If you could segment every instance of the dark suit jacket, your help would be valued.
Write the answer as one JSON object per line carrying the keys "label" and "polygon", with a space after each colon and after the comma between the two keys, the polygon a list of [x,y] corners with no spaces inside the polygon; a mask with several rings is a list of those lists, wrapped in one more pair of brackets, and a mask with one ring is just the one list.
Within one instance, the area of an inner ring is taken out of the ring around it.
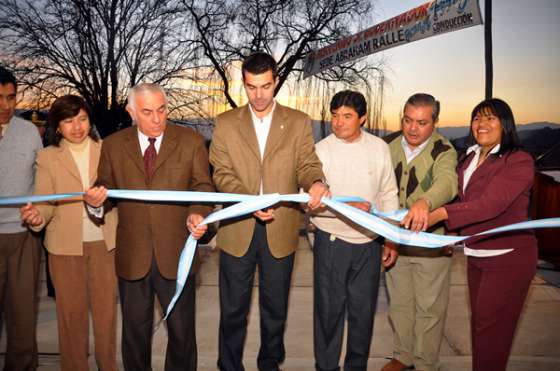
{"label": "dark suit jacket", "polygon": [[[214,191],[210,179],[207,152],[203,138],[192,130],[188,128],[167,124],[156,162],[154,175],[150,182],[146,181],[143,159],[138,138],[137,128],[133,126],[116,133],[105,139],[102,146],[97,183],[105,186],[110,189],[128,189]],[[178,259],[187,236],[186,219],[190,213],[208,214],[212,208],[206,205],[190,205],[182,203],[157,203],[121,200],[117,202],[119,219],[117,231],[116,269],[118,276],[128,280],[140,279],[148,273],[154,254],[160,274],[167,279],[176,279]]]}
{"label": "dark suit jacket", "polygon": [[[263,183],[263,194],[279,192],[283,194],[298,193],[300,187],[307,191],[315,180],[324,180],[322,165],[315,152],[310,119],[305,113],[276,104],[262,161],[250,110],[247,105],[225,112],[217,117],[210,150],[210,161],[214,167],[213,178],[217,188],[221,192],[248,194],[259,195],[261,179]],[[299,207],[292,203],[275,206],[274,220],[266,225],[267,239],[272,255],[277,258],[285,257],[294,252],[298,245],[300,218]],[[245,217],[221,222],[218,234],[218,247],[230,254],[239,257],[245,255],[251,241],[256,219],[250,215]]]}
{"label": "dark suit jacket", "polygon": [[[528,220],[528,212],[530,193],[534,177],[534,162],[530,155],[522,151],[518,151],[498,156],[491,155],[475,171],[472,175],[464,193],[463,182],[464,173],[474,156],[473,152],[458,166],[459,184],[458,201],[445,206],[448,214],[447,228],[454,230],[458,229],[461,235],[470,235],[497,227]],[[535,246],[536,242],[533,230],[524,230],[468,239],[466,243],[468,247],[475,249],[502,249],[528,247]]]}

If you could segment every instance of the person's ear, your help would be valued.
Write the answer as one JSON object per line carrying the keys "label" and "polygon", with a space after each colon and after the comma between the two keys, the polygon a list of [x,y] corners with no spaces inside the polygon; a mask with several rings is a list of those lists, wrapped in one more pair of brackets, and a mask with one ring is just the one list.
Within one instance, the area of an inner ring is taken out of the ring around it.
{"label": "person's ear", "polygon": [[129,105],[131,104],[127,104],[126,106],[126,110],[129,114],[133,121],[136,121],[136,113],[134,109]]}
{"label": "person's ear", "polygon": [[367,117],[367,114],[365,114],[359,119],[360,121],[360,126],[363,126],[366,121]]}

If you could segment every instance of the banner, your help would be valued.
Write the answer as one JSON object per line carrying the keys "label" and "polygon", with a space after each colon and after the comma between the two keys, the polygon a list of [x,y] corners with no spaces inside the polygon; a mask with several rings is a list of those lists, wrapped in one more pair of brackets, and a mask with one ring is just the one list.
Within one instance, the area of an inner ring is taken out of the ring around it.
{"label": "banner", "polygon": [[482,18],[477,0],[435,0],[419,6],[360,32],[342,39],[321,49],[309,53],[304,63],[304,79],[320,72],[338,65],[358,59],[377,52],[425,38],[482,24]]}

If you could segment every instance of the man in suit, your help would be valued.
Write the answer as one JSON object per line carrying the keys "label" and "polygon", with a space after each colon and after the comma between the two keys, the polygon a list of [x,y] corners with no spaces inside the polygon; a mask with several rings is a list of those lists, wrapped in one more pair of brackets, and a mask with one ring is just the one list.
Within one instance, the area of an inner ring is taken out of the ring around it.
{"label": "man in suit", "polygon": [[[39,273],[40,249],[37,240],[20,220],[18,207],[1,207],[0,212],[0,316],[4,315],[6,325],[7,343],[4,370],[17,371],[35,370],[38,364],[36,335],[37,293]],[[30,122],[14,117],[16,104],[17,83],[13,74],[0,65],[0,180],[0,197],[33,193],[35,174],[34,164],[37,152],[42,148],[41,139],[36,128]]]}
{"label": "man in suit", "polygon": [[[387,287],[390,299],[389,315],[393,330],[393,359],[383,367],[381,371],[402,371],[413,365],[416,370],[429,371],[436,371],[440,369],[439,355],[448,304],[451,269],[451,256],[448,249],[428,249],[420,247],[402,246],[399,250],[399,257],[396,263],[386,274]],[[410,209],[402,222],[403,226],[415,231],[423,231],[427,229],[429,212],[451,201],[457,194],[456,152],[450,142],[435,131],[440,109],[439,101],[429,94],[418,93],[410,97],[405,104],[401,125],[402,131],[394,134],[388,140],[399,191],[399,207]],[[445,233],[441,223],[428,231],[434,233]]]}
{"label": "man in suit", "polygon": [[[216,118],[216,124],[210,149],[210,161],[214,168],[214,181],[219,191],[254,195],[278,192],[282,194],[297,193],[300,187],[309,192],[311,198],[308,205],[313,209],[321,205],[321,197],[329,195],[321,164],[315,152],[309,117],[303,113],[283,106],[274,101],[274,95],[277,84],[277,66],[273,56],[258,52],[247,57],[242,64],[243,81],[249,104],[226,112]],[[283,362],[285,355],[283,338],[287,313],[287,304],[295,251],[299,237],[300,212],[294,204],[281,204],[268,209],[259,211],[250,216],[222,222],[218,234],[218,245],[221,250],[219,275],[221,315],[219,333],[219,353],[218,366],[220,370],[231,371],[244,370],[242,360],[255,268],[259,266],[259,298],[261,333],[261,344],[257,362],[259,370],[278,370],[278,365]]]}
{"label": "man in suit", "polygon": [[[201,238],[207,227],[198,225],[210,211],[209,206],[130,201],[119,201],[116,258],[116,269],[118,277],[123,320],[122,341],[122,353],[125,369],[129,371],[151,371],[151,343],[153,328],[154,293],[163,307],[166,308],[175,292],[178,261],[186,236],[185,220],[188,230],[197,238]],[[167,101],[163,89],[155,84],[140,84],[131,89],[127,110],[136,125],[109,136],[103,142],[97,182],[103,186],[92,188],[87,192],[86,201],[93,207],[111,207],[106,204],[106,188],[199,191],[214,191],[210,179],[207,153],[203,138],[189,128],[167,124]],[[195,269],[193,269],[181,296],[167,321],[167,327],[169,336],[165,365],[165,371],[186,370],[197,370],[197,358],[195,327]]]}

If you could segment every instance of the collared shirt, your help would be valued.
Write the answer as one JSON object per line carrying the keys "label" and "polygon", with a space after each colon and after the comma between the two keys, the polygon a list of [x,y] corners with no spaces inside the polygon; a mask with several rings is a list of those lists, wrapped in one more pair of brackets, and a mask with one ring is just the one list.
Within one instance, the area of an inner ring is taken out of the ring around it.
{"label": "collared shirt", "polygon": [[7,124],[0,125],[0,138],[2,138],[5,134],[6,130],[8,126],[8,122]]}
{"label": "collared shirt", "polygon": [[[145,152],[149,145],[149,137],[142,133],[138,127],[137,133],[142,155],[143,156]],[[88,212],[98,218],[102,218],[104,213],[104,207],[102,206],[96,208],[86,204]],[[163,137],[163,133],[156,137],[155,138],[156,140],[154,144],[157,153],[159,154],[160,149]]]}
{"label": "collared shirt", "polygon": [[264,157],[264,153],[267,139],[270,129],[273,115],[275,108],[276,103],[273,100],[273,106],[271,110],[265,117],[261,118],[257,117],[250,104],[249,103],[249,107],[251,114],[253,123],[259,146],[260,153],[261,157],[261,162]]}
{"label": "collared shirt", "polygon": [[[251,113],[253,124],[257,138],[258,142],[261,159],[263,161],[266,144],[272,121],[272,119],[276,104],[273,100],[273,106],[271,110],[267,115],[262,118],[257,117],[250,104],[249,105],[249,109]],[[260,189],[260,194],[263,194],[263,183],[261,178]]]}
{"label": "collared shirt", "polygon": [[[148,148],[149,144],[149,137],[142,133],[138,127],[137,133],[138,131],[138,137],[140,145],[142,156],[144,155],[146,149]],[[155,138],[156,140],[154,144],[156,151],[156,153],[159,153],[163,137],[163,133],[156,137]]]}
{"label": "collared shirt", "polygon": [[[467,155],[474,152],[475,154],[469,165],[466,169],[463,175],[463,191],[464,193],[470,180],[473,174],[477,168],[482,146],[481,148],[477,143],[466,150]],[[465,246],[464,251],[465,255],[469,256],[478,257],[489,257],[502,255],[513,251],[513,249],[486,250],[478,249],[471,249]],[[497,144],[487,155],[496,154],[500,149],[500,144]]]}
{"label": "collared shirt", "polygon": [[431,136],[424,142],[415,148],[411,149],[407,142],[403,134],[401,141],[402,146],[405,154],[406,159],[408,164],[417,156],[421,153],[423,149],[427,146],[430,140]]}

